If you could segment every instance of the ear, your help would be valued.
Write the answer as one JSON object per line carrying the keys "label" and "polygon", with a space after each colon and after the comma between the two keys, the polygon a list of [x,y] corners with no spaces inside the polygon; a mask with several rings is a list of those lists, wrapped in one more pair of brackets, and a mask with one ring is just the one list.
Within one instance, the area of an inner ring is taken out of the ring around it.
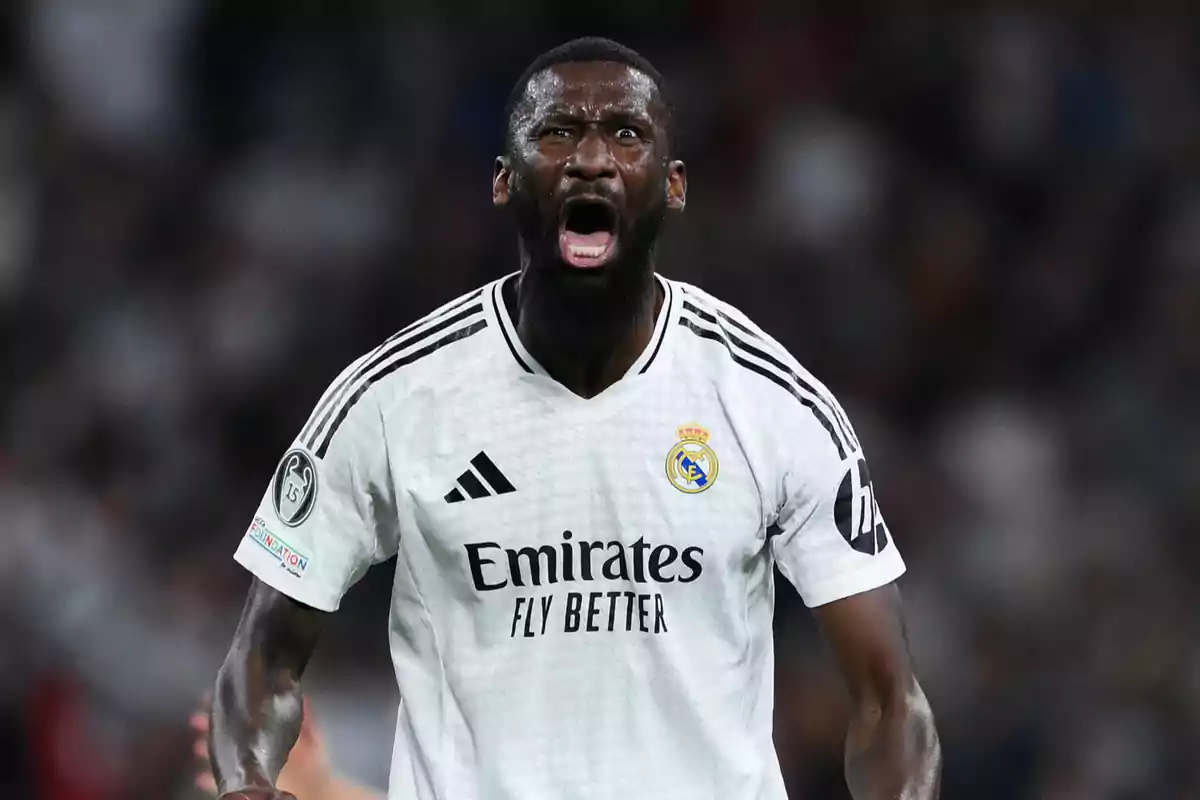
{"label": "ear", "polygon": [[493,189],[493,204],[498,207],[504,207],[508,202],[511,195],[511,183],[513,175],[511,171],[509,158],[503,156],[496,158],[494,166]]}
{"label": "ear", "polygon": [[676,160],[670,162],[668,166],[666,187],[667,197],[667,206],[669,210],[683,211],[686,205],[687,183],[685,164],[681,161]]}

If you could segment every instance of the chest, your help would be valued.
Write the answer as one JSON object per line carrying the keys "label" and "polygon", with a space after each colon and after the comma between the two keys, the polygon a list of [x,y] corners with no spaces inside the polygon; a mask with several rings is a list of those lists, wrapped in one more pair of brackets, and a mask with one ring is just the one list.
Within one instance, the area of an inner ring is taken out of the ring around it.
{"label": "chest", "polygon": [[473,402],[464,410],[435,409],[414,431],[408,474],[400,493],[411,524],[407,544],[482,590],[508,586],[536,586],[559,582],[604,580],[667,585],[700,580],[705,571],[740,570],[762,552],[764,507],[755,465],[716,399],[695,393],[665,394],[609,408],[582,407],[578,413],[528,398],[497,404]]}

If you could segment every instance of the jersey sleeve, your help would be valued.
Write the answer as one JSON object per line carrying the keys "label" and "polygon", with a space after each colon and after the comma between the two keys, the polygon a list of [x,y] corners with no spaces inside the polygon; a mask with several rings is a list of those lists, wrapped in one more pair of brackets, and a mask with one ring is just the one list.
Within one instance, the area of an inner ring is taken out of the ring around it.
{"label": "jersey sleeve", "polygon": [[235,554],[235,560],[262,581],[298,601],[324,611],[335,611],[347,590],[358,581],[370,566],[393,556],[399,546],[394,486],[390,472],[381,412],[369,392],[358,401],[326,413],[320,406],[309,424],[283,456]]}
{"label": "jersey sleeve", "polygon": [[902,575],[906,568],[878,506],[866,459],[842,411],[830,398],[823,403],[813,403],[812,409],[801,409],[794,426],[784,426],[794,433],[779,440],[779,488],[781,503],[772,533],[771,546],[774,558],[783,575],[796,587],[808,608],[816,607],[887,584]]}

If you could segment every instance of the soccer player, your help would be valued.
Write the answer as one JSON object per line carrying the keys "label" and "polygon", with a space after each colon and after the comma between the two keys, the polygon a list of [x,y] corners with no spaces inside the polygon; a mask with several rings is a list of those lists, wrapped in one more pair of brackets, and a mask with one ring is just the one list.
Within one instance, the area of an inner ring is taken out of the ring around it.
{"label": "soccer player", "polygon": [[772,739],[774,564],[815,612],[849,687],[855,708],[846,744],[845,775],[855,800],[923,800],[939,793],[940,752],[930,708],[911,670],[895,581],[905,567],[878,508],[860,442],[832,394],[744,314],[700,290],[655,274],[655,245],[667,214],[684,210],[687,186],[684,165],[671,157],[672,116],[660,74],[637,53],[605,39],[573,40],[539,57],[517,81],[507,110],[505,152],[495,163],[492,200],[516,220],[521,268],[416,321],[354,362],[331,384],[280,464],[235,556],[256,578],[215,690],[210,747],[218,785],[227,798],[280,798],[273,782],[301,726],[300,680],[326,616],[371,565],[397,555],[389,638],[401,696],[390,777],[393,800],[550,800],[560,798],[780,800],[786,795]]}

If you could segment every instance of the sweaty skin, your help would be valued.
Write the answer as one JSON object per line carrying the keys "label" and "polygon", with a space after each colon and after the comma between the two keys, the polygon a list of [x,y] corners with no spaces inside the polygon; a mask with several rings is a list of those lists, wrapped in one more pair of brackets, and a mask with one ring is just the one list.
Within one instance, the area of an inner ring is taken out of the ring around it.
{"label": "sweaty skin", "polygon": [[814,610],[823,633],[832,648],[853,702],[853,713],[846,741],[845,768],[847,783],[855,800],[923,800],[940,796],[941,750],[930,706],[912,671],[902,616],[900,594],[894,583],[883,587],[839,600]]}
{"label": "sweaty skin", "polygon": [[[532,77],[514,114],[506,155],[496,159],[492,199],[497,206],[513,208],[519,232],[521,279],[513,307],[518,336],[529,351],[557,381],[584,398],[596,395],[620,378],[649,342],[662,298],[654,276],[655,247],[666,213],[683,210],[686,202],[685,166],[670,158],[668,130],[669,111],[651,78],[618,62],[561,63]],[[599,269],[580,270],[565,265],[559,250],[559,230],[567,202],[586,197],[600,198],[613,206],[617,216],[615,257]]]}
{"label": "sweaty skin", "polygon": [[[332,769],[321,733],[307,701],[305,701],[303,723],[299,738],[278,778],[277,784],[280,791],[289,792],[303,800],[382,800],[381,795],[338,777]],[[209,797],[217,797],[217,787],[208,755],[209,714],[210,698],[205,698],[201,707],[191,717],[189,725],[196,734],[193,751],[199,761],[200,769],[194,780],[195,786]]]}
{"label": "sweaty skin", "polygon": [[275,782],[300,734],[303,717],[303,704],[299,681],[318,640],[325,613],[304,605],[254,579],[232,646],[218,674],[211,712],[209,752],[213,774],[221,796],[243,797],[259,800],[282,800],[293,796],[275,789]]}

